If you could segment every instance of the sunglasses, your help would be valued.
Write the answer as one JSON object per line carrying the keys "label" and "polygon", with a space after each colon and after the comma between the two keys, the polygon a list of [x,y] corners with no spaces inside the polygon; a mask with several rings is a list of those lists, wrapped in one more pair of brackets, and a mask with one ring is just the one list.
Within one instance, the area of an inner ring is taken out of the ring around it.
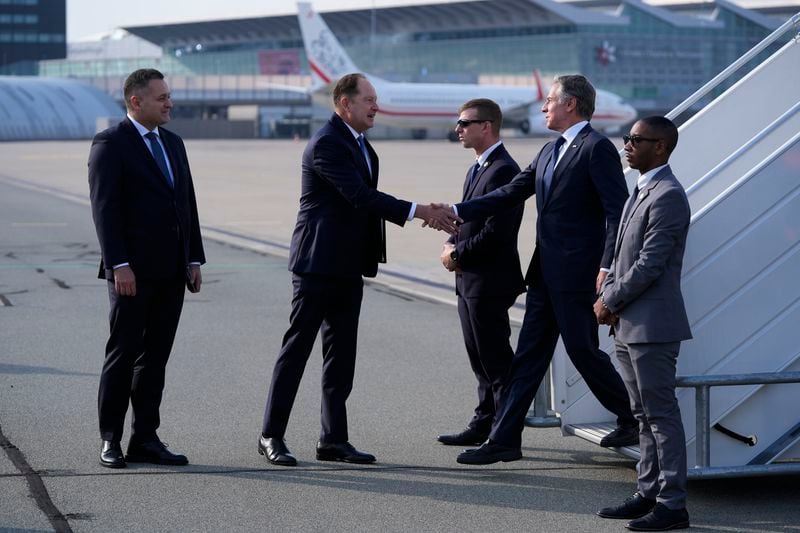
{"label": "sunglasses", "polygon": [[624,144],[630,143],[635,146],[639,143],[643,141],[652,142],[657,142],[661,140],[661,139],[646,138],[639,135],[623,135],[622,137]]}
{"label": "sunglasses", "polygon": [[476,119],[472,120],[458,119],[455,126],[465,128],[472,124],[478,123],[489,122],[493,122],[493,120],[483,119]]}

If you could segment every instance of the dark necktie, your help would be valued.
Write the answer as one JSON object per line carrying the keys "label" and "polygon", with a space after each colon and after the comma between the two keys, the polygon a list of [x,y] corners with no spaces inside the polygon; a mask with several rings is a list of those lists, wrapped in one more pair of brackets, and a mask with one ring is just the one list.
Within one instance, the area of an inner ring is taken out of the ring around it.
{"label": "dark necktie", "polygon": [[476,177],[476,176],[480,168],[480,164],[476,160],[476,163],[472,166],[469,179],[468,184],[467,183],[468,188],[472,186],[475,181]]}
{"label": "dark necktie", "polygon": [[565,143],[565,139],[560,136],[556,142],[550,158],[544,172],[543,179],[543,183],[544,201],[546,201],[549,195],[555,168],[561,146]]}
{"label": "dark necktie", "polygon": [[621,223],[624,224],[626,223],[630,215],[633,206],[638,196],[639,192],[638,184],[637,184],[626,206],[625,211],[621,220]]}
{"label": "dark necktie", "polygon": [[167,182],[171,187],[174,186],[172,179],[169,172],[164,152],[159,143],[157,134],[151,131],[144,135],[146,136],[150,144],[153,156],[159,168],[162,172]]}
{"label": "dark necktie", "polygon": [[369,153],[366,147],[365,140],[363,134],[360,134],[357,139],[359,146],[364,157],[371,176],[372,178],[372,174],[371,163]]}

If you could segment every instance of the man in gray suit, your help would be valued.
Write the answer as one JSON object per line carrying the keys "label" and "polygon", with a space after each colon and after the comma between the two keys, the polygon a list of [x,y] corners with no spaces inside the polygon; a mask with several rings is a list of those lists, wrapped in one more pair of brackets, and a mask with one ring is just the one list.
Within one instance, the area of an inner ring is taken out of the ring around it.
{"label": "man in gray suit", "polygon": [[594,307],[599,324],[611,324],[622,377],[630,397],[633,413],[639,422],[641,459],[638,464],[638,491],[619,506],[603,508],[597,514],[602,517],[632,519],[625,527],[634,531],[659,531],[690,527],[686,506],[686,451],[684,430],[675,391],[677,358],[681,341],[692,338],[680,287],[681,271],[690,217],[690,210],[685,191],[668,166],[668,160],[677,143],[678,131],[674,124],[664,117],[653,116],[635,122],[630,135],[624,136],[624,148],[629,165],[640,172],[635,191],[626,203],[616,242],[612,267]]}

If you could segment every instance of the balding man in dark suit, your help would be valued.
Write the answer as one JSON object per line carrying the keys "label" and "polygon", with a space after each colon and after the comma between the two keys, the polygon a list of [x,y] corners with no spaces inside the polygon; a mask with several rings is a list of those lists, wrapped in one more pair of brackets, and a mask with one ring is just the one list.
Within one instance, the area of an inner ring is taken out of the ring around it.
{"label": "balding man in dark suit", "polygon": [[315,453],[318,460],[369,463],[376,461],[373,455],[359,451],[349,443],[346,408],[346,401],[352,389],[355,366],[358,324],[363,290],[363,277],[375,277],[379,262],[386,262],[385,219],[400,226],[415,217],[456,232],[452,212],[397,199],[378,190],[378,157],[362,133],[373,126],[378,109],[376,90],[363,74],[343,75],[333,90],[335,112],[330,119],[310,140],[303,154],[300,207],[291,243],[289,268],[292,272],[293,294],[290,324],[275,365],[266,404],[258,450],[272,465],[295,466],[297,461],[286,446],[284,435],[303,372],[317,335],[321,331],[323,357],[321,430]]}

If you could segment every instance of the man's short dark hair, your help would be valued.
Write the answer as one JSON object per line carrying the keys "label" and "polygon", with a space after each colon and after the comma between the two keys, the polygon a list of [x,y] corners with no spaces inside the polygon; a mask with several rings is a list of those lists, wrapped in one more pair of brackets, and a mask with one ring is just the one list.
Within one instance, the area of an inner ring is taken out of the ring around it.
{"label": "man's short dark hair", "polygon": [[130,97],[146,89],[147,89],[151,80],[163,80],[164,76],[161,72],[155,69],[138,69],[130,74],[125,81],[123,91],[126,107],[130,109]]}
{"label": "man's short dark hair", "polygon": [[483,98],[477,98],[465,102],[459,109],[459,114],[465,110],[470,109],[476,109],[477,113],[477,119],[491,121],[492,130],[495,135],[499,135],[500,130],[503,118],[501,109],[497,103],[489,99]]}
{"label": "man's short dark hair", "polygon": [[665,140],[667,146],[668,154],[671,154],[677,145],[679,133],[677,127],[671,120],[661,116],[649,116],[638,120],[648,127],[657,138]]}
{"label": "man's short dark hair", "polygon": [[334,105],[338,107],[342,97],[354,98],[358,93],[358,82],[362,79],[366,80],[367,79],[365,75],[360,73],[350,73],[340,78],[337,82],[333,90],[333,99]]}
{"label": "man's short dark hair", "polygon": [[555,78],[554,83],[559,85],[560,89],[560,96],[559,101],[563,103],[571,97],[576,99],[577,115],[589,121],[594,114],[595,108],[596,91],[587,78],[581,75],[564,75]]}

